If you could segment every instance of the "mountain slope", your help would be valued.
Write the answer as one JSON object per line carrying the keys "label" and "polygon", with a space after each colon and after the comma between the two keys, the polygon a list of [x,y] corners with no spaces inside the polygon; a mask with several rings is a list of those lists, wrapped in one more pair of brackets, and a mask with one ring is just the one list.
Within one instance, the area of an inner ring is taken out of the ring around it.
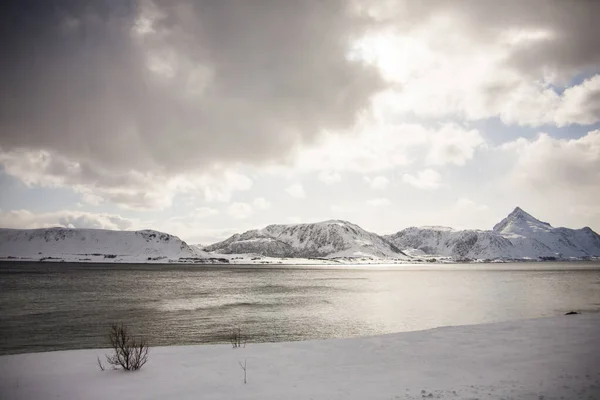
{"label": "mountain slope", "polygon": [[412,227],[384,237],[400,249],[417,249],[426,254],[452,257],[456,259],[479,258],[485,259],[496,258],[500,253],[510,257],[515,255],[512,243],[507,239],[490,231],[470,230],[456,230],[444,227]]}
{"label": "mountain slope", "polygon": [[337,220],[332,220],[316,223],[288,225],[270,225],[262,229],[248,231],[242,234],[237,234],[222,242],[205,247],[204,251],[213,251],[226,254],[254,254],[271,257],[303,257],[307,258],[322,257],[334,258],[339,257],[368,257],[409,259],[406,255],[386,240],[375,234],[368,232],[356,225],[345,221]]}
{"label": "mountain slope", "polygon": [[558,258],[581,258],[593,256],[600,256],[600,236],[587,227],[582,229],[554,228],[548,223],[538,220],[518,207],[490,231],[472,230],[455,230],[450,228],[436,227],[412,227],[384,237],[401,249],[417,249],[427,254],[448,256],[458,259],[543,259],[551,257]]}
{"label": "mountain slope", "polygon": [[524,238],[541,243],[551,249],[562,257],[573,257],[600,256],[600,236],[587,227],[582,229],[554,228],[549,224],[538,220],[518,207],[499,223],[494,226],[493,231],[498,233],[510,239],[519,239],[522,241]]}
{"label": "mountain slope", "polygon": [[164,259],[192,258],[202,256],[199,252],[192,249],[183,241],[176,236],[152,230],[132,231],[118,231],[91,229],[45,228],[28,230],[12,229],[0,229],[0,258],[49,259],[60,259],[78,261],[95,261],[105,259],[109,261],[142,261]]}

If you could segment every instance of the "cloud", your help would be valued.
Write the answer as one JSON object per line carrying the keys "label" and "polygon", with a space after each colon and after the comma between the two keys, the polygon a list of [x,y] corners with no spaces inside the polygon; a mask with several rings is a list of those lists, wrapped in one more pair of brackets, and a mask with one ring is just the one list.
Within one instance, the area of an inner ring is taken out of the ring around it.
{"label": "cloud", "polygon": [[[32,187],[69,188],[79,195],[78,203],[112,209],[112,205],[134,210],[165,210],[176,204],[224,203],[223,215],[240,192],[276,184],[273,171],[284,172],[287,185],[302,181],[288,193],[344,205],[351,186],[364,177],[389,177],[404,171],[403,182],[431,191],[441,186],[441,171],[452,194],[445,207],[460,215],[456,199],[464,195],[495,208],[502,199],[495,179],[513,161],[507,181],[518,204],[551,199],[573,215],[595,215],[597,192],[591,182],[597,179],[593,133],[571,140],[540,136],[532,140],[520,139],[498,150],[492,146],[528,132],[508,125],[568,127],[573,124],[590,125],[600,122],[600,26],[592,16],[600,14],[600,1],[434,0],[423,2],[408,0],[308,0],[303,2],[155,0],[116,2],[65,1],[55,2],[24,0],[2,8],[0,43],[3,49],[3,87],[0,96],[0,170]],[[252,200],[265,193],[247,193],[242,197],[256,214],[270,203]],[[474,183],[496,194],[496,200],[465,187]],[[187,229],[213,222],[211,217],[195,216]],[[583,129],[562,129],[556,136],[573,137]],[[343,178],[331,194],[324,184],[314,186],[314,178],[332,186]],[[365,198],[356,200],[357,216],[364,205]],[[393,185],[373,180],[374,189]],[[503,159],[483,160],[483,153]],[[300,208],[297,215],[316,215]],[[495,129],[498,119],[506,129]],[[302,208],[316,203],[304,201]]]}
{"label": "cloud", "polygon": [[390,182],[389,179],[383,176],[377,176],[373,178],[367,177],[364,178],[371,188],[375,190],[383,190],[387,188]]}
{"label": "cloud", "polygon": [[[389,23],[389,29],[373,31],[355,44],[353,56],[377,67],[389,83],[395,98],[394,105],[395,112],[429,118],[456,117],[471,120],[499,117],[504,123],[537,126],[545,124],[567,125],[572,123],[591,124],[600,121],[597,102],[588,107],[584,99],[597,98],[598,89],[595,83],[577,85],[578,99],[565,90],[573,79],[594,73],[600,63],[600,44],[590,38],[600,36],[600,28],[588,17],[600,12],[600,2],[580,2],[575,6],[568,2],[536,0],[527,2],[512,1],[496,2],[492,0],[477,1],[475,5],[463,0],[428,1],[418,5],[408,1],[395,1],[379,18]],[[596,75],[591,78],[594,83],[600,76]]]}
{"label": "cloud", "polygon": [[331,184],[336,183],[341,181],[341,174],[337,173],[338,172],[325,171],[321,171],[318,176],[318,179],[323,182],[327,184]]}
{"label": "cloud", "polygon": [[391,205],[391,201],[387,198],[374,198],[366,201],[366,204],[370,206],[377,207],[382,207],[386,206]]}
{"label": "cloud", "polygon": [[219,211],[215,209],[208,207],[198,207],[200,208],[196,208],[191,214],[191,218],[192,217],[196,219],[202,219],[219,214]]}
{"label": "cloud", "polygon": [[297,198],[305,198],[306,194],[303,187],[300,183],[294,183],[286,188],[286,192],[291,196]]}
{"label": "cloud", "polygon": [[264,198],[262,197],[258,197],[254,199],[253,203],[252,203],[255,208],[261,210],[266,210],[270,208],[271,207],[271,203]]}
{"label": "cloud", "polygon": [[252,186],[253,180],[233,170],[214,170],[209,174],[200,175],[182,174],[169,177],[158,173],[130,171],[116,174],[95,165],[75,161],[54,153],[43,150],[36,151],[22,150],[4,151],[0,147],[0,162],[6,173],[18,178],[29,186],[56,187],[67,187],[82,195],[82,199],[89,204],[96,205],[104,201],[108,201],[126,208],[144,210],[165,208],[171,205],[175,194],[186,193],[198,194],[207,201],[229,202],[232,192],[247,190]]}
{"label": "cloud", "polygon": [[460,208],[461,208],[465,209],[469,211],[473,210],[482,211],[488,210],[489,208],[487,205],[474,203],[476,202],[466,197],[462,197],[457,200],[456,205]]}
{"label": "cloud", "polygon": [[466,161],[472,158],[476,148],[480,146],[485,142],[477,130],[464,130],[455,125],[446,125],[435,135],[435,139],[431,141],[430,149],[426,157],[426,162],[431,165],[444,165],[449,164],[464,165]]}
{"label": "cloud", "polygon": [[577,139],[558,139],[545,134],[540,134],[533,140],[520,139],[506,144],[500,147],[505,151],[516,155],[516,161],[510,175],[512,182],[522,190],[542,196],[547,200],[549,195],[556,201],[560,199],[565,200],[565,195],[583,204],[596,204],[596,200],[600,195],[600,149],[600,130],[594,130]]}
{"label": "cloud", "polygon": [[296,171],[306,172],[327,170],[355,172],[363,174],[387,171],[400,166],[405,166],[423,160],[432,165],[458,164],[463,165],[470,159],[478,148],[484,145],[484,140],[478,130],[465,128],[453,123],[442,124],[438,127],[427,128],[423,125],[414,123],[394,123],[391,117],[382,118],[374,113],[363,116],[352,135],[327,134],[316,144],[297,151],[291,167]]}
{"label": "cloud", "polygon": [[434,190],[440,187],[441,183],[441,175],[436,171],[432,169],[426,169],[417,173],[416,176],[407,173],[403,174],[402,178],[403,182],[420,189],[427,190]]}
{"label": "cloud", "polygon": [[122,216],[103,213],[91,213],[87,212],[66,210],[46,213],[35,213],[28,210],[20,209],[22,210],[0,211],[0,226],[4,228],[27,229],[53,227],[88,228],[99,229],[122,230],[132,229],[136,223],[133,220],[121,217]]}
{"label": "cloud", "polygon": [[60,6],[44,2],[33,2],[27,6],[14,4],[3,8],[1,23],[4,27],[1,42],[7,61],[3,73],[4,84],[0,100],[2,140],[0,144],[7,152],[17,149],[44,150],[83,165],[92,165],[115,175],[130,171],[167,177],[192,171],[205,172],[217,165],[238,162],[257,165],[284,159],[294,146],[310,143],[325,129],[342,130],[353,125],[356,113],[368,105],[369,99],[383,84],[376,69],[346,57],[351,41],[367,30],[369,19],[346,1],[261,2],[161,1],[139,0],[136,5],[131,2],[61,2]]}
{"label": "cloud", "polygon": [[238,219],[244,219],[250,217],[254,212],[254,211],[251,205],[246,203],[241,202],[237,202],[230,205],[227,209],[227,214],[232,217]]}
{"label": "cloud", "polygon": [[562,106],[557,111],[554,120],[558,126],[565,126],[574,121],[583,124],[593,124],[600,121],[600,75],[596,75],[591,78],[586,80],[579,85],[568,88],[564,91]]}

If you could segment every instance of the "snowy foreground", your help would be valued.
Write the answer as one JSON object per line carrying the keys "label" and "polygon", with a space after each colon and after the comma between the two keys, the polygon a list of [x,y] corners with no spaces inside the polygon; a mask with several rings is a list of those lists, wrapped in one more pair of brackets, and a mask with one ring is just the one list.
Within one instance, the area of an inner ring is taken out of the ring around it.
{"label": "snowy foreground", "polygon": [[[101,371],[97,366],[96,356],[103,356],[106,350],[86,350],[0,356],[0,398],[5,399],[249,399],[410,399],[434,398],[461,399],[600,399],[600,314],[590,314],[471,326],[438,328],[431,330],[352,339],[283,343],[248,344],[246,348],[234,349],[227,345],[166,347],[152,349],[149,363],[139,372]],[[243,384],[243,372],[238,363],[247,360],[248,384]]]}

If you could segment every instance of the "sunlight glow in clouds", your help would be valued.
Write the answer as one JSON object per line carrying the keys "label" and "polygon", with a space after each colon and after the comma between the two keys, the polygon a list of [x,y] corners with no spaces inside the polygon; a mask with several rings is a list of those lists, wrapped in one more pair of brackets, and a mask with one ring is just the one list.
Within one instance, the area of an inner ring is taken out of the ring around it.
{"label": "sunlight glow in clouds", "polygon": [[[600,211],[598,207],[600,99],[600,26],[590,15],[600,15],[600,2],[453,0],[383,0],[275,2],[148,0],[109,3],[57,1],[55,6],[26,0],[3,11],[2,43],[7,50],[0,114],[0,182],[8,194],[0,198],[0,225],[14,227],[58,225],[118,229],[156,228],[193,241],[212,242],[230,233],[275,222],[310,221],[341,217],[378,232],[393,232],[412,224],[435,224],[487,228],[518,204],[557,225],[600,227]],[[50,206],[36,192],[57,197]],[[77,201],[67,200],[64,192],[73,193]]]}

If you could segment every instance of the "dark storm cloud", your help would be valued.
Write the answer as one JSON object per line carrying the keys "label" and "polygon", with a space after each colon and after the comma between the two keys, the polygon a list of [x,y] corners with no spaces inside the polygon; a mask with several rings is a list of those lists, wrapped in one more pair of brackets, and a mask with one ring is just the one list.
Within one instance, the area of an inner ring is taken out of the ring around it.
{"label": "dark storm cloud", "polygon": [[[310,141],[324,128],[337,129],[352,125],[356,112],[367,104],[370,95],[381,87],[380,77],[373,69],[347,60],[348,43],[365,28],[365,21],[352,14],[345,1],[197,1],[119,2],[107,1],[18,1],[2,12],[3,86],[0,102],[1,148],[5,151],[15,148],[45,149],[86,165],[118,170],[136,169],[172,172],[232,161],[256,162],[283,157],[292,146]],[[135,34],[136,19],[145,12],[154,13],[153,34]]]}
{"label": "dark storm cloud", "polygon": [[[49,154],[77,162],[81,182],[99,180],[97,170],[110,177],[112,172],[136,170],[168,175],[183,171],[204,171],[207,167],[236,161],[258,163],[281,159],[295,146],[311,142],[323,129],[336,130],[351,126],[357,113],[384,84],[375,69],[347,59],[350,43],[375,23],[351,8],[361,3],[364,11],[385,1],[304,0],[300,1],[190,0],[155,1],[67,0],[23,0],[4,5],[0,14],[2,87],[0,98],[0,151],[8,152],[14,149],[48,150]],[[507,29],[549,29],[556,37],[514,50],[506,62],[533,77],[548,69],[571,75],[600,65],[600,26],[594,19],[600,12],[600,1],[560,1],[432,0],[424,2],[398,0],[397,7],[386,8],[378,23],[403,31],[425,23],[435,16],[447,14],[460,19],[468,35],[485,42]],[[145,18],[151,18],[153,33],[137,34]],[[491,88],[501,96],[510,91],[510,87]]]}

